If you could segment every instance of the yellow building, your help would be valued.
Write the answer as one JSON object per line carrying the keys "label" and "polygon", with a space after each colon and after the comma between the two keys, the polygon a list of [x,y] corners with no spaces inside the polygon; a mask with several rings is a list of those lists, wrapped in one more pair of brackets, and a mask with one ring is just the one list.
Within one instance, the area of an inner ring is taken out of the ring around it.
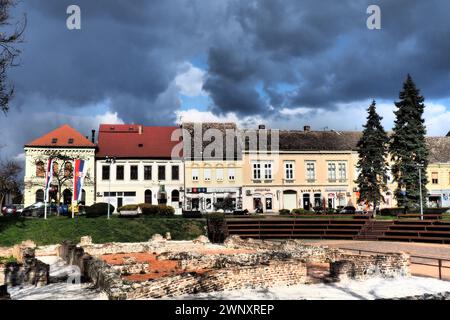
{"label": "yellow building", "polygon": [[[357,154],[355,147],[360,135],[359,132],[312,131],[306,126],[304,131],[281,131],[260,129],[256,131],[257,137],[261,135],[270,137],[270,147],[265,151],[259,144],[257,149],[246,146],[243,156],[244,175],[243,192],[243,208],[250,211],[277,212],[281,209],[290,209],[299,208],[310,209],[316,207],[325,208],[334,208],[352,205],[356,206],[357,192],[355,187]],[[247,135],[253,135],[247,131]]]}
{"label": "yellow building", "polygon": [[427,187],[428,193],[428,206],[433,207],[450,207],[450,136],[444,137],[427,137],[427,144],[429,151],[429,164],[427,169],[428,181]]}
{"label": "yellow building", "polygon": [[[184,123],[182,126],[183,130],[184,154],[185,190],[185,201],[184,206],[185,210],[197,210],[205,212],[212,212],[216,210],[215,205],[219,204],[227,198],[231,198],[234,209],[238,210],[242,208],[242,197],[243,169],[241,157],[236,144],[236,125],[233,123]],[[229,139],[233,143],[227,144],[227,134]]]}
{"label": "yellow building", "polygon": [[73,177],[74,159],[86,160],[87,169],[82,192],[82,201],[87,205],[93,205],[95,196],[95,155],[96,145],[76,130],[67,125],[64,125],[25,145],[25,166],[24,189],[24,205],[28,206],[36,202],[44,202],[45,180],[46,165],[49,158],[53,158],[54,177],[51,186],[50,198],[54,201],[60,200],[61,203],[70,204],[72,200],[73,190]]}

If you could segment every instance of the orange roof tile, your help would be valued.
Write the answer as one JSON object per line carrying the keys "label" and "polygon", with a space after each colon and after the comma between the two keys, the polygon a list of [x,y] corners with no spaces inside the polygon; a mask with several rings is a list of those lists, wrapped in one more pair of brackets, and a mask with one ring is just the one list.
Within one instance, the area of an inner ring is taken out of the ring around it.
{"label": "orange roof tile", "polygon": [[66,124],[44,135],[25,145],[25,147],[73,147],[77,148],[84,147],[94,148],[97,146],[76,130],[69,126]]}

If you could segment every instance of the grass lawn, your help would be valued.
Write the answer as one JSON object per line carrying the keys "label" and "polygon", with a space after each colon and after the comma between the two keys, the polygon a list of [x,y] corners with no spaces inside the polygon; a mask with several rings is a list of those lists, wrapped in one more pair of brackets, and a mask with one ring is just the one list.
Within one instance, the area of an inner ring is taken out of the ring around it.
{"label": "grass lawn", "polygon": [[180,217],[161,218],[151,217],[127,218],[121,218],[114,216],[109,220],[104,217],[93,218],[79,217],[74,219],[70,219],[66,217],[52,217],[46,220],[42,219],[18,218],[0,218],[0,246],[10,246],[29,239],[34,241],[39,245],[56,244],[65,240],[69,240],[79,242],[81,236],[90,235],[95,243],[120,242],[138,242],[147,241],[154,234],[158,233],[163,235],[169,231],[173,240],[190,240],[206,233],[205,228],[205,220],[201,219],[188,219]]}

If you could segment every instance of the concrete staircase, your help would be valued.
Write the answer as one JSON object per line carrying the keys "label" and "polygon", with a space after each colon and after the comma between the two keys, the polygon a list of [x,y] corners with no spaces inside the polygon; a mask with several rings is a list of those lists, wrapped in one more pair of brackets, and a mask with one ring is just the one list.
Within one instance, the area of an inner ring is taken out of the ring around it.
{"label": "concrete staircase", "polygon": [[385,232],[389,230],[389,225],[390,227],[393,223],[392,221],[374,220],[369,220],[366,224],[361,230],[357,236],[355,236],[355,240],[362,240],[375,241],[379,238],[377,237],[383,236]]}

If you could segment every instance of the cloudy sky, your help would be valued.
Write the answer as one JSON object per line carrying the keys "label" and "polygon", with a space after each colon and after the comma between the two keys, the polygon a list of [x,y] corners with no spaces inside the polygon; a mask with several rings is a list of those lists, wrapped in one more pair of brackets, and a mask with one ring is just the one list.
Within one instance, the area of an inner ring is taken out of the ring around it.
{"label": "cloudy sky", "polygon": [[[181,121],[233,120],[248,128],[263,123],[273,128],[301,128],[308,123],[313,129],[360,130],[365,120],[365,110],[372,99],[376,99],[387,129],[392,128],[394,104],[406,76],[409,72],[427,100],[425,116],[429,135],[442,135],[450,131],[450,23],[448,19],[450,4],[442,0],[430,1],[392,0],[387,1],[243,0],[95,0],[24,0],[13,12],[17,18],[26,13],[28,22],[20,65],[8,73],[17,93],[7,116],[0,115],[2,157],[21,156],[23,144],[66,122],[87,135],[101,123],[139,123],[147,125],[169,125]],[[81,30],[68,30],[66,26],[66,9],[71,3],[81,7]],[[366,26],[367,8],[372,3],[381,7],[381,30],[369,30]]]}

